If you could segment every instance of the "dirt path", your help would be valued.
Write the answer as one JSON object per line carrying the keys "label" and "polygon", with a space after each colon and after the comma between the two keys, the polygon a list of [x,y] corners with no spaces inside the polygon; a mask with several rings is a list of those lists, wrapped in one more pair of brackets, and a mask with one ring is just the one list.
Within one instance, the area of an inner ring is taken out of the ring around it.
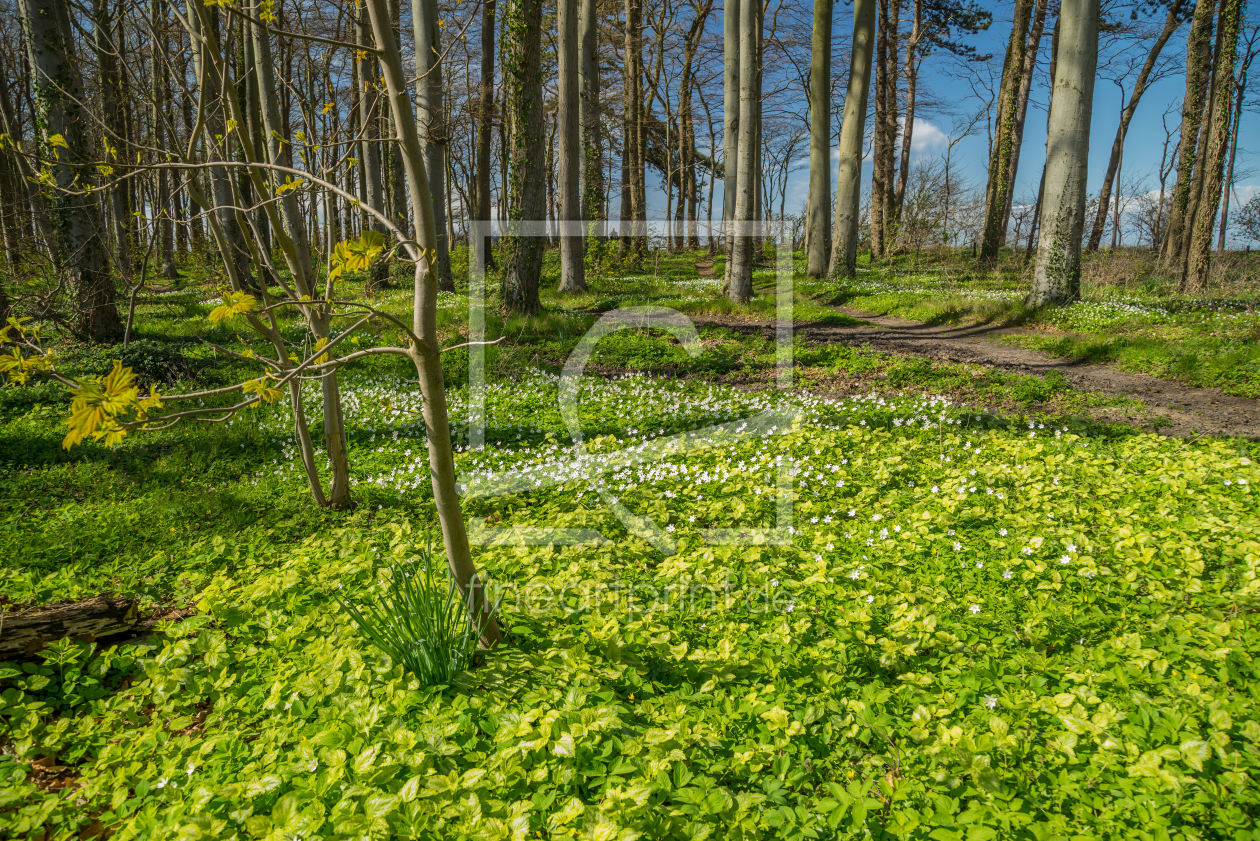
{"label": "dirt path", "polygon": [[[1051,371],[1059,371],[1077,390],[1141,399],[1151,415],[1160,418],[1160,432],[1189,438],[1200,434],[1236,436],[1260,440],[1260,401],[1226,395],[1218,389],[1200,389],[1138,373],[1125,372],[1110,367],[1051,357],[1039,352],[989,341],[993,336],[1020,331],[982,325],[960,326],[930,325],[843,308],[839,310],[866,323],[858,325],[841,325],[810,323],[797,324],[795,333],[811,342],[863,346],[886,353],[983,366],[1005,372],[1042,376]],[[709,322],[737,330],[757,330],[773,336],[772,324],[713,317]],[[1121,423],[1152,423],[1153,417],[1142,418],[1122,409],[1102,408],[1096,412],[1101,419]]]}

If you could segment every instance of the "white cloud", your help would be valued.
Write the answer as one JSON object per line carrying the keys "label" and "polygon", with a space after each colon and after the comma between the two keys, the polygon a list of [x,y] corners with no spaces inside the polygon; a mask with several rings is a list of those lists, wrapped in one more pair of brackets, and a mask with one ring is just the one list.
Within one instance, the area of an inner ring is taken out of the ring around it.
{"label": "white cloud", "polygon": [[942,152],[948,148],[949,138],[939,127],[932,123],[917,117],[914,120],[911,147],[912,156],[918,156]]}

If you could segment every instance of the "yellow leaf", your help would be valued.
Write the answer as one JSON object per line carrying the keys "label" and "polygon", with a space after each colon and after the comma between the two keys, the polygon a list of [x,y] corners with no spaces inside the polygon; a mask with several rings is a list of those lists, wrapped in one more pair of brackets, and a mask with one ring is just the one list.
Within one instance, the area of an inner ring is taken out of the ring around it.
{"label": "yellow leaf", "polygon": [[209,315],[209,319],[212,324],[217,324],[224,321],[233,319],[237,316],[254,310],[257,302],[255,298],[247,293],[241,291],[237,292],[230,292],[222,298],[224,304],[213,309]]}
{"label": "yellow leaf", "polygon": [[55,134],[49,136],[47,140],[48,144],[53,147],[69,148],[67,143],[61,134]]}

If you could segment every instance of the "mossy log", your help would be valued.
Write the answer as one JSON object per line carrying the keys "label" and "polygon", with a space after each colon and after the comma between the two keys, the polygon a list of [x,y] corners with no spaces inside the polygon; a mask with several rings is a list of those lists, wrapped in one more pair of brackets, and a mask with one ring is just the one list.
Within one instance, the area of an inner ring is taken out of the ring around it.
{"label": "mossy log", "polygon": [[51,605],[0,615],[0,660],[30,657],[57,640],[68,637],[76,641],[88,641],[132,630],[139,620],[138,600],[134,598],[112,597],[99,597],[83,601]]}

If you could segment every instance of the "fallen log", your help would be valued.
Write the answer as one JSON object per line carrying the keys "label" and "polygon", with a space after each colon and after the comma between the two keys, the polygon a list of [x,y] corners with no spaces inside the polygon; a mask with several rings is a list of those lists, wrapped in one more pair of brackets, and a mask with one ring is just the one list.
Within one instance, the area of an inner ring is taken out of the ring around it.
{"label": "fallen log", "polygon": [[37,653],[56,640],[68,637],[76,641],[87,642],[99,638],[132,630],[139,620],[138,599],[106,596],[81,601],[44,606],[0,615],[0,660],[28,657]]}

